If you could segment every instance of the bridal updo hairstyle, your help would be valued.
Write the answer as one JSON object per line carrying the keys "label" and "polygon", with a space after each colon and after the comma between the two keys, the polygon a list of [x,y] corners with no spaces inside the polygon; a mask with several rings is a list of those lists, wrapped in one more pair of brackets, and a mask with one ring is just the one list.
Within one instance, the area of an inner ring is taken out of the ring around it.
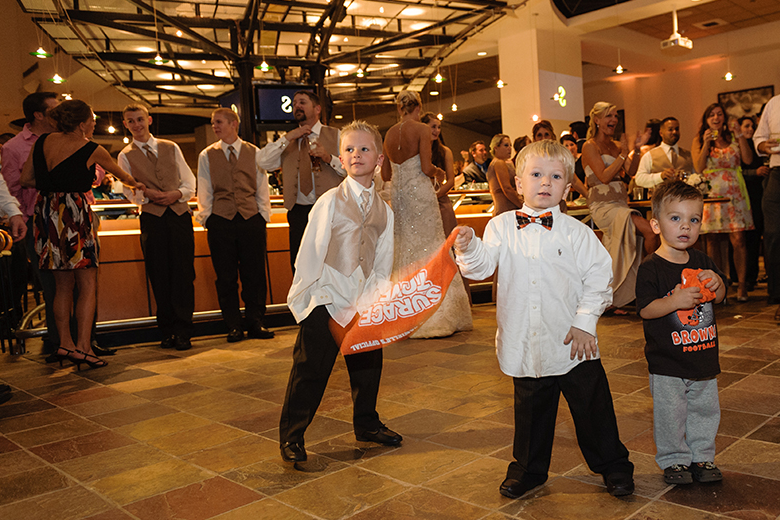
{"label": "bridal updo hairstyle", "polygon": [[403,115],[411,114],[417,107],[421,106],[421,100],[419,95],[417,92],[408,90],[402,90],[396,98],[396,103],[399,110]]}
{"label": "bridal updo hairstyle", "polygon": [[65,133],[72,132],[79,127],[80,124],[85,122],[94,117],[91,107],[83,101],[79,100],[68,100],[61,103],[50,110],[47,114],[55,121],[58,131]]}
{"label": "bridal updo hairstyle", "polygon": [[603,117],[612,110],[616,108],[616,106],[607,102],[596,102],[594,105],[589,114],[590,118],[587,134],[588,139],[595,137],[598,130],[595,120],[596,117],[601,118]]}

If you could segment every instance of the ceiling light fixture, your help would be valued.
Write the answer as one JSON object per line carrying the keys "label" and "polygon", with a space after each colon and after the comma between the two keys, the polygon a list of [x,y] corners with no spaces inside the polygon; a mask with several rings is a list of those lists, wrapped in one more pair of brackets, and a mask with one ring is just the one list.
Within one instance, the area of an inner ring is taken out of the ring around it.
{"label": "ceiling light fixture", "polygon": [[53,77],[48,80],[52,82],[55,84],[61,84],[67,81],[58,74],[56,72]]}
{"label": "ceiling light fixture", "polygon": [[438,96],[440,92],[433,90],[428,93],[432,96]]}
{"label": "ceiling light fixture", "polygon": [[339,114],[337,114],[333,117],[337,120],[339,120],[343,119],[343,115]]}
{"label": "ceiling light fixture", "polygon": [[433,79],[433,81],[440,84],[441,83],[445,80],[440,73],[441,72],[437,72],[436,76]]}
{"label": "ceiling light fixture", "polygon": [[123,139],[123,143],[125,144],[129,144],[130,142],[130,140],[126,135]]}
{"label": "ceiling light fixture", "polygon": [[362,68],[358,68],[356,74],[357,77],[359,78],[363,78],[365,74]]}
{"label": "ceiling light fixture", "polygon": [[63,96],[65,100],[72,100],[72,94],[68,93],[63,93],[62,96]]}
{"label": "ceiling light fixture", "polygon": [[500,79],[496,81],[496,87],[500,89],[505,87],[507,84]]}
{"label": "ceiling light fixture", "polygon": [[442,113],[438,113],[436,117],[441,121],[442,119],[443,121],[443,115]]}
{"label": "ceiling light fixture", "polygon": [[623,68],[621,64],[621,51],[619,47],[618,50],[618,64],[614,70],[612,71],[619,75],[624,73],[627,72],[627,69]]}
{"label": "ceiling light fixture", "polygon": [[35,51],[29,53],[29,54],[37,58],[42,59],[48,58],[53,56],[53,55],[47,52],[41,47],[40,47]]}
{"label": "ceiling light fixture", "polygon": [[486,56],[487,54],[487,52],[486,51],[482,51],[477,53],[478,56]]}
{"label": "ceiling light fixture", "polygon": [[535,122],[539,121],[539,116],[536,114],[535,114],[530,118]]}
{"label": "ceiling light fixture", "polygon": [[454,113],[455,112],[458,110],[458,105],[454,103],[453,103],[451,107],[451,109]]}
{"label": "ceiling light fixture", "polygon": [[107,131],[111,134],[115,133],[116,132],[116,128],[112,125],[110,125],[107,129]]}

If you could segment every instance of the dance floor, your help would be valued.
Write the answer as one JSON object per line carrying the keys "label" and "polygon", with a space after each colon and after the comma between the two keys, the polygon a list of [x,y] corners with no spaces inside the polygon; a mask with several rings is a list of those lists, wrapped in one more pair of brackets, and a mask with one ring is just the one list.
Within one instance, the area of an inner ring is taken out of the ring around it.
{"label": "dance floor", "polygon": [[717,306],[722,371],[719,381],[722,416],[715,460],[725,474],[722,483],[667,486],[653,458],[652,407],[644,358],[641,320],[637,316],[605,317],[599,321],[600,347],[612,392],[621,435],[635,465],[636,493],[620,500],[607,494],[599,476],[590,473],[577,447],[572,421],[564,401],[559,412],[550,478],[545,485],[515,501],[497,492],[511,457],[513,423],[511,379],[499,371],[494,353],[495,305],[484,304],[473,307],[475,330],[443,339],[406,342],[387,347],[378,410],[383,421],[405,437],[402,446],[391,448],[356,442],[351,428],[351,396],[343,358],[339,358],[320,409],[305,438],[310,460],[295,467],[281,460],[276,436],[297,327],[276,328],[276,339],[226,344],[224,336],[196,338],[189,352],[164,351],[151,344],[121,348],[105,368],[78,371],[66,361],[64,368],[44,363],[39,341],[29,343],[26,356],[0,355],[0,380],[12,386],[14,398],[0,407],[0,520],[73,519],[342,519],[625,519],[774,519],[780,516],[780,328],[773,318],[776,306],[766,307],[766,287],[751,294],[751,302]]}

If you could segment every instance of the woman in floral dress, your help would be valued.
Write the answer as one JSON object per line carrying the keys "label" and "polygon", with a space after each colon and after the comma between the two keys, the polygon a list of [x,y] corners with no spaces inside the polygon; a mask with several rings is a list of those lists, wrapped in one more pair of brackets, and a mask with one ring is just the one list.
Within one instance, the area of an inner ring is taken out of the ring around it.
{"label": "woman in floral dress", "polygon": [[741,133],[735,134],[728,129],[724,109],[720,104],[714,103],[705,109],[698,133],[693,142],[692,153],[695,168],[710,185],[709,197],[727,197],[731,202],[704,204],[701,233],[707,234],[706,252],[724,272],[728,272],[728,258],[722,254],[722,242],[728,236],[734,251],[734,262],[739,280],[738,301],[747,301],[748,295],[746,280],[747,251],[744,231],[753,229],[753,221],[746,189],[740,166],[742,162],[751,163],[753,154],[746,139]]}

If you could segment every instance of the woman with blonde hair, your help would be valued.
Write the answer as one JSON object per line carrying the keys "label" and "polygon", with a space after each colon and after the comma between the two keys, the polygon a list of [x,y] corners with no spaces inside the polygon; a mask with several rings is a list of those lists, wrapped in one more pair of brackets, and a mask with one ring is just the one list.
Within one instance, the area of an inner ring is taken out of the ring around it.
{"label": "woman with blonde hair", "polygon": [[637,135],[634,144],[635,155],[628,159],[628,143],[624,133],[618,142],[613,139],[618,120],[617,109],[614,105],[604,102],[597,102],[590,112],[590,124],[587,135],[588,139],[582,149],[582,163],[585,170],[588,188],[588,205],[594,222],[603,233],[602,243],[609,252],[613,262],[613,306],[618,309],[634,300],[636,275],[642,256],[642,245],[647,254],[653,253],[660,243],[647,220],[637,211],[628,207],[626,185],[623,181],[624,175],[633,176],[638,168],[640,149],[651,135],[649,130]]}
{"label": "woman with blonde hair", "polygon": [[[446,172],[432,163],[432,136],[431,127],[419,121],[422,109],[419,94],[405,89],[395,99],[401,120],[387,131],[384,143],[384,159],[382,167],[382,177],[385,182],[391,181],[391,204],[395,215],[393,272],[396,279],[404,275],[405,268],[426,259],[438,250],[445,240],[441,216],[432,181],[434,177],[446,178]],[[461,277],[455,276],[439,308],[411,337],[417,338],[438,337],[448,336],[458,331],[472,329],[472,318],[467,295]]]}
{"label": "woman with blonde hair", "polygon": [[493,218],[507,211],[520,209],[524,203],[515,186],[515,166],[510,161],[513,148],[510,137],[504,134],[496,134],[492,139],[490,145],[490,151],[493,158],[487,170],[487,177],[489,188],[493,202]]}

